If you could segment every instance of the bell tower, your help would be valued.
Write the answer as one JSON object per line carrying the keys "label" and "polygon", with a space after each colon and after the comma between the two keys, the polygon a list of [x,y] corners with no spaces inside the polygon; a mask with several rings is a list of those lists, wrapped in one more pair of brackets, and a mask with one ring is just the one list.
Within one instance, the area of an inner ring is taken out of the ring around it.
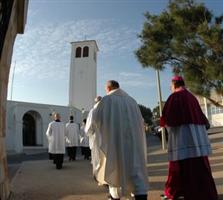
{"label": "bell tower", "polygon": [[95,40],[87,40],[85,41],[71,42],[71,60],[70,69],[69,92],[69,106],[73,106],[81,110],[88,111],[92,108],[94,104],[94,100],[96,96],[97,64],[97,53],[99,50],[97,44]]}

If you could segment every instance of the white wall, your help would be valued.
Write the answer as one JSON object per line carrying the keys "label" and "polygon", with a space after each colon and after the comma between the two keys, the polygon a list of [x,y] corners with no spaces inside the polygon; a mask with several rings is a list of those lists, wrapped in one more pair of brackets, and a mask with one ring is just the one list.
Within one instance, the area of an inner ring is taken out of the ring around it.
{"label": "white wall", "polygon": [[7,150],[13,150],[15,145],[14,141],[15,139],[15,121],[14,117],[15,119],[14,110],[14,105],[7,102],[7,106],[6,119],[6,144]]}
{"label": "white wall", "polygon": [[[69,105],[70,105],[79,109],[82,110],[82,108],[87,111],[88,111],[92,108],[94,104],[94,100],[96,96],[96,82],[97,76],[96,78],[97,70],[97,58],[95,61],[95,57],[94,55],[98,51],[96,42],[94,41],[83,41],[81,42],[76,42],[72,43],[71,59],[70,72],[70,78],[69,99]],[[75,55],[77,46],[82,48],[82,54],[80,58],[76,58]],[[89,48],[89,56],[87,57],[83,57],[83,48],[86,46],[90,47]]]}
{"label": "white wall", "polygon": [[81,111],[75,108],[68,107],[64,106],[51,105],[43,104],[28,103],[24,102],[8,101],[7,104],[7,119],[6,124],[7,122],[6,139],[6,147],[8,151],[15,151],[19,153],[23,152],[23,132],[22,134],[23,118],[24,114],[30,111],[33,111],[39,114],[40,118],[36,121],[37,123],[37,127],[36,131],[37,137],[37,143],[42,144],[43,148],[47,148],[48,147],[48,143],[47,139],[45,135],[49,122],[53,120],[52,119],[50,115],[53,111],[58,112],[59,112],[61,116],[61,120],[66,123],[69,119],[70,114],[74,115],[74,119],[76,123],[81,123],[81,115],[82,117]]}
{"label": "white wall", "polygon": [[223,113],[219,113],[221,114],[213,114],[211,118],[212,127],[213,126],[223,126]]}

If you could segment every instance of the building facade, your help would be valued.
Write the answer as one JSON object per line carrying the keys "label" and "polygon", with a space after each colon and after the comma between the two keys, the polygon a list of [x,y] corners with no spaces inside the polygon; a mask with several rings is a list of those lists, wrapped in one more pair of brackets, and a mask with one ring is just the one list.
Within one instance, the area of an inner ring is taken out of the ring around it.
{"label": "building facade", "polygon": [[39,148],[48,149],[48,142],[45,134],[49,124],[52,120],[52,113],[56,112],[60,113],[61,117],[61,121],[65,123],[69,121],[69,116],[72,115],[74,116],[74,121],[79,124],[81,123],[82,114],[81,111],[75,108],[66,106],[50,105],[13,101],[7,101],[6,129],[6,148],[8,153],[21,153],[30,147],[34,149],[36,148],[41,149]]}
{"label": "building facade", "polygon": [[53,111],[60,113],[62,122],[67,122],[72,114],[76,123],[81,124],[82,120],[87,117],[88,111],[93,107],[96,94],[96,85],[97,63],[97,54],[98,48],[95,40],[89,40],[91,41],[72,42],[70,74],[69,102],[69,106],[64,106],[41,104],[24,102],[14,101],[7,101],[6,111],[7,109],[6,122],[6,149],[8,153],[20,153],[25,152],[27,148],[48,148],[48,142],[45,134],[49,123],[52,119],[51,115]]}
{"label": "building facade", "polygon": [[[197,96],[197,98],[201,107],[201,108],[205,114],[209,121],[212,127],[221,126],[223,126],[223,107],[217,106],[215,105],[207,99],[206,98]],[[212,98],[216,100],[219,104],[223,105],[223,96],[217,95],[216,93],[212,92],[211,95]]]}
{"label": "building facade", "polygon": [[95,40],[85,40],[87,41],[71,42],[71,60],[70,69],[69,102],[69,106],[75,107],[83,111],[89,111],[93,106],[97,91],[96,92],[97,78],[97,56],[98,48],[97,44]]}

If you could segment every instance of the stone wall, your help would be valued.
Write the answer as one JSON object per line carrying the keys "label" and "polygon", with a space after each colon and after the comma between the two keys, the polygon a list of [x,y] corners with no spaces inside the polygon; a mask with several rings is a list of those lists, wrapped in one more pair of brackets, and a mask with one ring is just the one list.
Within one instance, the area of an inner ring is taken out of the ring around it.
{"label": "stone wall", "polygon": [[10,19],[2,51],[0,63],[0,199],[5,200],[9,197],[10,191],[9,179],[8,174],[8,170],[6,154],[5,143],[6,120],[6,104],[7,96],[8,80],[11,62],[14,42],[16,37],[17,33],[22,33],[21,27],[24,27],[25,19],[24,21],[24,16],[26,16],[27,10],[28,1],[24,0],[14,0]]}

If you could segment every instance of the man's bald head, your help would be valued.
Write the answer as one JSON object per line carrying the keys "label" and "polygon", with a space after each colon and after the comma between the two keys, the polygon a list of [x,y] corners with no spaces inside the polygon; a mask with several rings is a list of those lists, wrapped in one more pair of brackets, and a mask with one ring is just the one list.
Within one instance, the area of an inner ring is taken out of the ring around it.
{"label": "man's bald head", "polygon": [[120,87],[118,82],[114,80],[108,80],[106,84],[106,85],[105,89],[107,94],[111,91],[119,88]]}

